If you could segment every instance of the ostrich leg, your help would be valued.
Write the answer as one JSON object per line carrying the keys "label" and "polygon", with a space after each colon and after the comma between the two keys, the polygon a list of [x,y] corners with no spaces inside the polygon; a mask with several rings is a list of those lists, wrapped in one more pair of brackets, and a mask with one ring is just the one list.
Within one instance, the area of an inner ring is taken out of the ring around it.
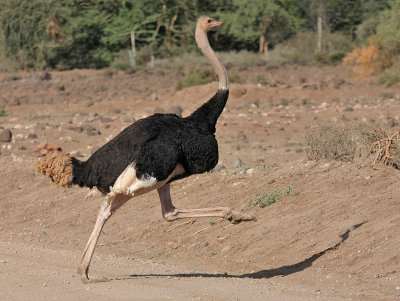
{"label": "ostrich leg", "polygon": [[158,193],[161,201],[162,212],[164,219],[170,222],[179,219],[187,218],[210,217],[220,217],[230,221],[230,222],[235,224],[244,221],[249,221],[251,220],[256,221],[255,217],[251,215],[245,214],[235,211],[228,207],[214,207],[198,209],[178,209],[173,206],[170,194],[170,184],[167,184],[158,189]]}
{"label": "ostrich leg", "polygon": [[124,195],[118,195],[117,197],[104,201],[99,210],[95,226],[86,246],[80,263],[78,267],[78,272],[81,276],[82,281],[85,283],[94,282],[98,282],[107,281],[106,278],[89,278],[88,274],[89,270],[90,263],[94,253],[95,248],[101,233],[102,228],[106,222],[116,210],[122,206],[122,205],[132,197]]}

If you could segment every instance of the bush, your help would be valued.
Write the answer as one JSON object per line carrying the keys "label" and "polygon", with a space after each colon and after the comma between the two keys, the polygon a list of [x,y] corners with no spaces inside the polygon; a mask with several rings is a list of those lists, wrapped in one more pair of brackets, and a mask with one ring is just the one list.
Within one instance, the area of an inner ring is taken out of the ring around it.
{"label": "bush", "polygon": [[316,32],[300,32],[285,42],[277,46],[271,53],[271,60],[302,64],[308,64],[316,61],[321,63],[333,65],[340,63],[346,52],[352,50],[353,46],[352,42],[349,41],[349,38],[339,33],[329,33],[325,32],[323,35],[322,44],[322,53],[316,53],[317,37]]}
{"label": "bush", "polygon": [[317,160],[324,159],[342,161],[353,161],[357,145],[356,143],[356,139],[351,133],[348,128],[342,127],[335,125],[319,125],[312,128],[310,132],[306,134],[305,142],[308,147],[307,152],[307,158],[311,160]]}
{"label": "bush", "polygon": [[386,87],[390,87],[400,82],[400,62],[398,58],[393,65],[381,74],[379,75],[377,79],[377,83],[381,85],[385,85]]}
{"label": "bush", "polygon": [[370,18],[366,20],[364,20],[361,24],[357,26],[356,33],[356,41],[358,45],[364,46],[368,44],[368,39],[372,36],[376,34],[376,30],[379,23],[379,19],[374,17],[375,18]]}
{"label": "bush", "polygon": [[196,69],[187,76],[180,80],[178,82],[176,86],[176,90],[181,90],[185,88],[193,86],[202,85],[208,83],[214,79],[215,73],[211,72],[210,69],[203,68],[199,68],[197,69]]}
{"label": "bush", "polygon": [[113,69],[120,70],[124,71],[130,68],[131,68],[129,56],[129,50],[123,49],[125,50],[122,50],[115,55],[113,60],[110,65],[110,68]]}
{"label": "bush", "polygon": [[364,77],[372,75],[377,73],[382,70],[382,69],[385,64],[386,58],[375,42],[371,38],[369,44],[369,45],[359,48],[354,49],[353,51],[347,54],[343,61],[347,66],[351,67],[353,71],[360,77]]}

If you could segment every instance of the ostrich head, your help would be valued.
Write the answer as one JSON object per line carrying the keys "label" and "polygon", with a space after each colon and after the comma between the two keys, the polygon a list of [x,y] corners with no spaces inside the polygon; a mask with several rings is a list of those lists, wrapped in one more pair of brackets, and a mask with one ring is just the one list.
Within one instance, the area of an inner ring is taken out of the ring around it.
{"label": "ostrich head", "polygon": [[223,22],[216,21],[216,20],[210,17],[205,16],[201,16],[198,20],[197,27],[201,30],[205,32],[207,32],[211,30],[216,27],[223,25]]}

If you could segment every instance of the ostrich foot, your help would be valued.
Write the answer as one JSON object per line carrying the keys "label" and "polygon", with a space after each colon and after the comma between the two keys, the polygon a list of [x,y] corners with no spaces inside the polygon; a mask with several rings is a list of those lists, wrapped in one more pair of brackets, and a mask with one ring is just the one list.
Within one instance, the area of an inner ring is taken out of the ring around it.
{"label": "ostrich foot", "polygon": [[243,221],[252,221],[256,222],[257,220],[255,216],[242,213],[237,211],[231,210],[230,210],[223,218],[229,221],[233,224],[237,224]]}
{"label": "ostrich foot", "polygon": [[105,277],[100,276],[96,277],[92,277],[88,278],[84,275],[81,275],[81,279],[84,284],[93,283],[105,282],[109,282],[111,280]]}
{"label": "ostrich foot", "polygon": [[100,277],[90,277],[89,279],[87,268],[86,270],[80,267],[79,267],[77,271],[78,273],[81,277],[82,282],[85,284],[92,283],[104,282],[108,282],[111,280],[107,278],[99,276]]}

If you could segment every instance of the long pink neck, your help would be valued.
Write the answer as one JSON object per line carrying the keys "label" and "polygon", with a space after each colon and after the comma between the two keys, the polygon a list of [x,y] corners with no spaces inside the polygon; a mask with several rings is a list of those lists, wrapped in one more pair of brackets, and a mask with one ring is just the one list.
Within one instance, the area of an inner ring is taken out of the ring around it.
{"label": "long pink neck", "polygon": [[225,90],[229,90],[229,81],[227,73],[225,68],[218,58],[216,54],[211,47],[208,40],[206,32],[197,26],[196,28],[195,35],[196,42],[199,48],[204,55],[209,59],[211,63],[215,68],[217,72],[219,81],[219,89]]}

